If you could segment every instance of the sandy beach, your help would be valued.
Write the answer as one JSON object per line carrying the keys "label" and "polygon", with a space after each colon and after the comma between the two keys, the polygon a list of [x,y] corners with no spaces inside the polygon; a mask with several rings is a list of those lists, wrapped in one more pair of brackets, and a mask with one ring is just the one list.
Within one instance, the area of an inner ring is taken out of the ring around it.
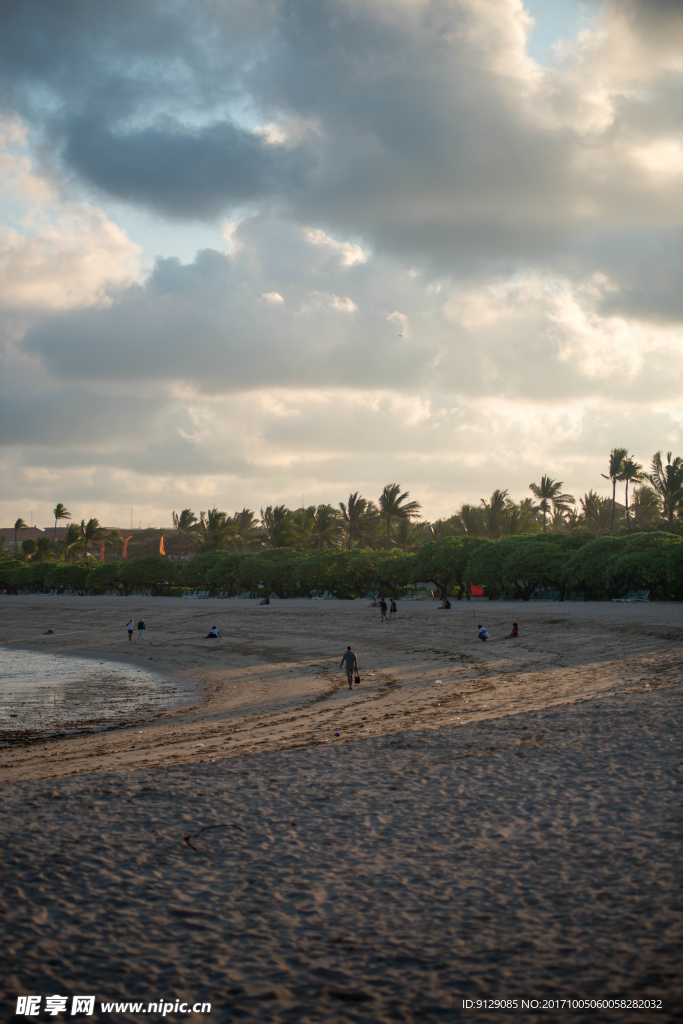
{"label": "sandy beach", "polygon": [[[168,1013],[167,1019],[290,1021],[658,1021],[679,1019],[683,944],[680,885],[683,622],[680,605],[454,603],[451,612],[437,612],[436,603],[399,604],[398,620],[386,625],[366,603],[284,601],[262,608],[254,602],[2,596],[0,640],[23,649],[126,661],[192,682],[199,694],[193,705],[155,713],[98,734],[17,743],[1,748],[6,941],[10,962],[3,1002],[12,1018],[15,995],[92,992],[100,1000],[192,999],[212,1002],[212,1017]],[[520,1008],[521,999],[663,999],[663,1009]],[[338,663],[348,642],[358,654],[362,682],[350,693]],[[518,1009],[463,1008],[463,999],[518,999]],[[123,623],[142,614],[149,626],[143,641],[128,642]],[[144,1020],[139,1012],[98,1013],[101,1019]],[[224,634],[217,642],[200,639],[215,622]],[[503,640],[514,618],[521,628],[519,641]],[[488,644],[476,640],[480,620],[491,631]]]}

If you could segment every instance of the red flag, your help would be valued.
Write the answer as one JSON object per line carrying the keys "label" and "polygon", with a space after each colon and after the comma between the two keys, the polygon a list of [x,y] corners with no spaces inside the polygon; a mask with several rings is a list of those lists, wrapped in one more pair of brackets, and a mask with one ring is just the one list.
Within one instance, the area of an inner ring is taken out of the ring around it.
{"label": "red flag", "polygon": [[127,549],[129,540],[132,538],[132,534],[125,539],[125,540],[122,551],[122,557],[123,559],[127,559]]}

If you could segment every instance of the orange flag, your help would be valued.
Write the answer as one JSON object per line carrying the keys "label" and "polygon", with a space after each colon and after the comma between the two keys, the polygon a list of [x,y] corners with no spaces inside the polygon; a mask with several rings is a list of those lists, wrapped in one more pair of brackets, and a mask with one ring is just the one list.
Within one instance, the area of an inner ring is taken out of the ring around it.
{"label": "orange flag", "polygon": [[131,538],[132,538],[132,534],[126,538],[126,539],[123,546],[122,553],[122,557],[123,559],[127,559],[127,553],[128,543]]}
{"label": "orange flag", "polygon": [[164,541],[164,535],[162,534],[160,541],[159,550],[159,554],[165,556]]}

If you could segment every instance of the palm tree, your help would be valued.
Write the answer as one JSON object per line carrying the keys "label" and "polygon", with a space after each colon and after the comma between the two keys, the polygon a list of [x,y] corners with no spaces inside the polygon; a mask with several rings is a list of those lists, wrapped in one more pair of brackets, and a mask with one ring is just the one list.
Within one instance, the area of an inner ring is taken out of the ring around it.
{"label": "palm tree", "polygon": [[201,510],[199,522],[196,527],[196,546],[202,552],[221,549],[234,532],[234,524],[228,517],[226,512],[220,511],[215,507],[206,513]]}
{"label": "palm tree", "polygon": [[82,520],[80,525],[81,537],[85,550],[85,557],[87,560],[88,554],[88,545],[91,541],[103,539],[105,535],[100,527],[99,521],[95,518],[91,518],[86,525],[85,520]]}
{"label": "palm tree", "polygon": [[659,508],[659,498],[654,488],[646,484],[634,487],[633,502],[630,509],[631,517],[636,530],[643,530],[650,529],[656,525],[660,515]]}
{"label": "palm tree", "polygon": [[601,474],[604,478],[612,481],[613,489],[612,503],[611,532],[614,532],[614,521],[616,506],[616,485],[617,481],[622,479],[622,474],[625,460],[629,457],[627,448],[613,448],[610,454],[608,474]]}
{"label": "palm tree", "polygon": [[318,550],[321,551],[325,546],[330,547],[336,544],[340,529],[340,512],[328,504],[322,504],[317,506],[313,514],[314,529],[311,534],[318,539]]}
{"label": "palm tree", "polygon": [[39,562],[46,560],[46,557],[50,555],[54,542],[50,542],[49,537],[44,536],[37,539],[35,550],[35,560]]}
{"label": "palm tree", "polygon": [[268,506],[265,510],[261,508],[261,520],[272,547],[289,547],[297,538],[297,525],[294,520],[293,512],[284,505],[279,506]]}
{"label": "palm tree", "polygon": [[495,489],[489,500],[481,499],[480,508],[484,532],[487,537],[492,540],[498,539],[503,534],[505,522],[514,504],[508,496],[508,490]]}
{"label": "palm tree", "polygon": [[375,504],[356,493],[349,494],[348,503],[339,502],[341,529],[347,539],[346,548],[350,550],[355,539],[360,539],[367,530],[377,519],[378,513]]}
{"label": "palm tree", "polygon": [[[503,532],[505,536],[516,536],[524,533],[528,531],[531,525],[536,523],[537,519],[537,510],[533,503],[533,498],[525,498],[518,504],[512,504],[507,510],[503,520]],[[562,513],[556,513],[557,516]]]}
{"label": "palm tree", "polygon": [[183,509],[179,515],[174,510],[172,514],[172,520],[175,528],[178,534],[178,538],[179,552],[178,557],[180,562],[181,556],[181,544],[186,534],[197,521],[197,518],[191,509]]}
{"label": "palm tree", "polygon": [[409,492],[400,493],[400,485],[393,483],[385,486],[378,502],[380,520],[385,524],[386,531],[385,540],[385,548],[389,550],[391,525],[395,522],[400,522],[418,518],[421,505],[416,501],[408,502]]}
{"label": "palm tree", "polygon": [[609,529],[613,530],[613,508],[611,500],[600,496],[591,490],[580,501],[583,512],[583,519],[587,527],[599,537]]}
{"label": "palm tree", "polygon": [[629,483],[637,483],[646,478],[646,474],[644,474],[642,465],[636,462],[629,456],[623,460],[623,463],[620,478],[622,482],[625,482],[625,502],[627,529],[630,531],[629,497]]}
{"label": "palm tree", "polygon": [[243,508],[241,512],[236,511],[232,519],[235,531],[233,540],[238,546],[242,552],[246,552],[249,547],[253,547],[258,542],[261,532],[261,528],[258,523],[254,512],[247,508]]}
{"label": "palm tree", "polygon": [[662,514],[669,524],[673,525],[675,515],[680,514],[683,507],[683,460],[677,456],[672,463],[671,458],[672,453],[668,451],[666,467],[662,463],[661,452],[657,452],[653,457],[651,465],[651,473],[647,476],[659,498]]}
{"label": "palm tree", "polygon": [[53,544],[56,540],[56,532],[58,520],[72,519],[70,513],[62,503],[58,503],[53,512],[55,519],[55,524],[53,538]]}
{"label": "palm tree", "polygon": [[71,554],[82,542],[82,536],[80,527],[74,523],[70,523],[67,527],[64,539],[61,542],[63,548],[65,559],[68,561]]}
{"label": "palm tree", "polygon": [[547,525],[547,515],[551,510],[568,511],[570,506],[576,503],[573,495],[562,493],[563,482],[554,480],[543,474],[540,484],[532,483],[529,488],[538,500],[537,509],[543,513],[543,533],[546,533]]}
{"label": "palm tree", "polygon": [[456,531],[459,533],[471,536],[482,536],[484,532],[484,521],[482,507],[469,504],[463,504],[459,510],[453,517],[453,521]]}
{"label": "palm tree", "polygon": [[22,518],[18,518],[15,522],[14,527],[14,550],[16,556],[17,548],[17,531],[29,530],[29,527]]}

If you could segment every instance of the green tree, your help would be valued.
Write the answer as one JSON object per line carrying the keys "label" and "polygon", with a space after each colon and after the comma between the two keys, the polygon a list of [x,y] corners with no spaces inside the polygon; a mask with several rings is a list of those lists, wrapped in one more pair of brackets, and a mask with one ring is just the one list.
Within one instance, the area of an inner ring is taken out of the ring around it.
{"label": "green tree", "polygon": [[53,542],[50,541],[49,537],[44,536],[37,539],[35,546],[35,554],[33,557],[33,561],[43,562],[51,560],[54,560],[54,549]]}
{"label": "green tree", "polygon": [[621,480],[625,462],[629,455],[628,450],[625,448],[616,447],[610,453],[608,474],[601,474],[605,479],[609,479],[612,483],[613,488],[612,505],[612,512],[610,530],[613,534],[616,506],[616,483]]}
{"label": "green tree", "polygon": [[601,497],[591,490],[580,501],[582,512],[582,520],[586,527],[598,537],[609,531],[613,528],[614,519],[613,515],[614,511],[613,503],[610,499]]}
{"label": "green tree", "polygon": [[261,508],[261,521],[271,546],[275,548],[292,546],[297,540],[297,525],[294,520],[293,512],[284,505],[278,506],[267,506],[265,510]]}
{"label": "green tree", "polygon": [[681,536],[662,532],[651,532],[638,534],[632,533],[623,539],[623,543],[611,560],[610,569],[613,576],[623,578],[623,592],[634,589],[647,589],[653,592],[659,591],[664,599],[668,599],[669,575],[670,568],[669,553],[671,547],[681,547]]}
{"label": "green tree", "polygon": [[234,526],[234,533],[232,538],[233,544],[237,545],[238,550],[245,553],[249,550],[262,543],[263,537],[263,530],[259,525],[254,512],[247,508],[243,508],[241,512],[236,512],[232,518],[232,522]]}
{"label": "green tree", "polygon": [[571,555],[567,569],[567,581],[577,589],[583,590],[590,599],[612,598],[617,597],[622,593],[626,582],[626,572],[617,565],[617,558],[625,549],[625,539],[609,534],[588,541]]}
{"label": "green tree", "polygon": [[179,572],[177,563],[157,555],[152,555],[121,562],[121,567],[119,571],[121,582],[129,589],[151,589],[154,594],[160,594],[164,587],[168,587],[169,596],[171,587],[177,582]]}
{"label": "green tree", "polygon": [[508,494],[507,490],[496,489],[492,494],[489,500],[481,499],[480,505],[484,535],[491,540],[496,540],[503,535],[506,522],[514,505]]}
{"label": "green tree", "polygon": [[630,532],[631,526],[629,507],[629,484],[633,483],[636,484],[645,479],[646,475],[643,471],[643,466],[630,457],[624,458],[620,480],[625,483],[625,510],[627,529]]}
{"label": "green tree", "polygon": [[674,524],[674,519],[680,515],[683,508],[683,459],[677,457],[672,461],[672,452],[667,452],[667,464],[663,465],[660,451],[653,456],[649,480],[657,494],[660,502],[662,516],[670,525]]}
{"label": "green tree", "polygon": [[82,542],[84,546],[86,561],[88,556],[88,545],[93,541],[104,539],[105,535],[100,526],[99,521],[95,518],[91,518],[87,523],[82,519],[80,526]]}
{"label": "green tree", "polygon": [[477,506],[466,503],[462,505],[452,519],[454,527],[457,533],[467,535],[473,537],[483,537],[485,532],[484,518],[481,506]]}
{"label": "green tree", "polygon": [[82,542],[82,536],[80,528],[77,524],[72,523],[67,526],[64,538],[61,542],[64,558],[68,561],[77,548]]}
{"label": "green tree", "polygon": [[629,512],[630,519],[636,530],[641,531],[651,530],[658,524],[660,516],[658,495],[654,488],[647,484],[642,484],[634,489],[633,500]]}
{"label": "green tree", "polygon": [[426,543],[416,554],[415,580],[433,581],[436,585],[439,596],[442,600],[458,589],[458,600],[461,600],[465,589],[464,574],[470,559],[477,548],[488,543],[485,539],[466,536],[467,537],[448,537],[441,540]]}
{"label": "green tree", "polygon": [[313,536],[317,541],[319,552],[328,547],[336,546],[340,532],[340,512],[328,504],[322,504],[317,506],[313,515],[314,526]]}
{"label": "green tree", "polygon": [[234,534],[234,525],[225,512],[214,507],[206,513],[200,511],[200,520],[195,531],[195,546],[199,552],[205,552],[219,550],[224,547],[226,543]]}
{"label": "green tree", "polygon": [[174,511],[172,513],[172,519],[178,538],[178,561],[182,556],[182,543],[188,535],[193,525],[197,522],[197,517],[190,508],[182,510],[179,514]]}
{"label": "green tree", "polygon": [[71,515],[63,503],[59,502],[53,511],[55,519],[55,524],[53,538],[53,542],[56,541],[57,522],[61,520],[71,519]]}
{"label": "green tree", "polygon": [[538,501],[537,509],[543,514],[543,533],[546,533],[547,519],[548,513],[556,510],[564,512],[568,511],[570,507],[576,503],[573,496],[567,493],[562,493],[563,482],[554,480],[546,475],[542,475],[540,484],[533,483],[528,486]]}
{"label": "green tree", "polygon": [[122,576],[122,570],[125,563],[121,561],[109,561],[111,562],[97,563],[91,567],[85,581],[87,588],[92,591],[115,590],[119,593],[127,593],[127,589]]}
{"label": "green tree", "polygon": [[388,592],[388,596],[395,598],[400,590],[416,579],[415,573],[416,569],[416,554],[404,554],[399,551],[383,552],[383,557],[377,558],[376,579],[383,591]]}
{"label": "green tree", "polygon": [[389,549],[391,540],[390,536],[393,523],[419,518],[420,503],[416,501],[408,501],[409,492],[401,493],[399,484],[393,483],[384,487],[378,503],[378,515],[385,528],[385,549]]}
{"label": "green tree", "polygon": [[566,553],[556,545],[530,539],[525,541],[521,540],[510,549],[502,565],[501,580],[513,582],[522,593],[523,600],[528,601],[536,589],[541,586],[547,587],[558,586],[563,594],[563,585],[568,559]]}
{"label": "green tree", "polygon": [[17,550],[17,532],[27,530],[29,529],[29,527],[22,518],[18,518],[15,522],[13,529],[14,529],[14,551],[16,556]]}
{"label": "green tree", "polygon": [[213,569],[224,553],[217,550],[210,550],[205,552],[201,552],[180,566],[178,580],[181,586],[190,588],[194,590],[205,590],[210,589],[208,578]]}
{"label": "green tree", "polygon": [[27,562],[36,551],[36,541],[30,538],[20,544],[26,560]]}
{"label": "green tree", "polygon": [[45,577],[45,584],[49,589],[68,590],[81,590],[86,589],[86,581],[90,568],[85,562],[74,564],[58,564],[50,568]]}
{"label": "green tree", "polygon": [[340,502],[339,507],[341,515],[341,529],[346,537],[346,548],[350,551],[354,541],[360,542],[368,532],[371,527],[377,520],[378,513],[375,504],[356,493],[349,494],[348,503]]}

